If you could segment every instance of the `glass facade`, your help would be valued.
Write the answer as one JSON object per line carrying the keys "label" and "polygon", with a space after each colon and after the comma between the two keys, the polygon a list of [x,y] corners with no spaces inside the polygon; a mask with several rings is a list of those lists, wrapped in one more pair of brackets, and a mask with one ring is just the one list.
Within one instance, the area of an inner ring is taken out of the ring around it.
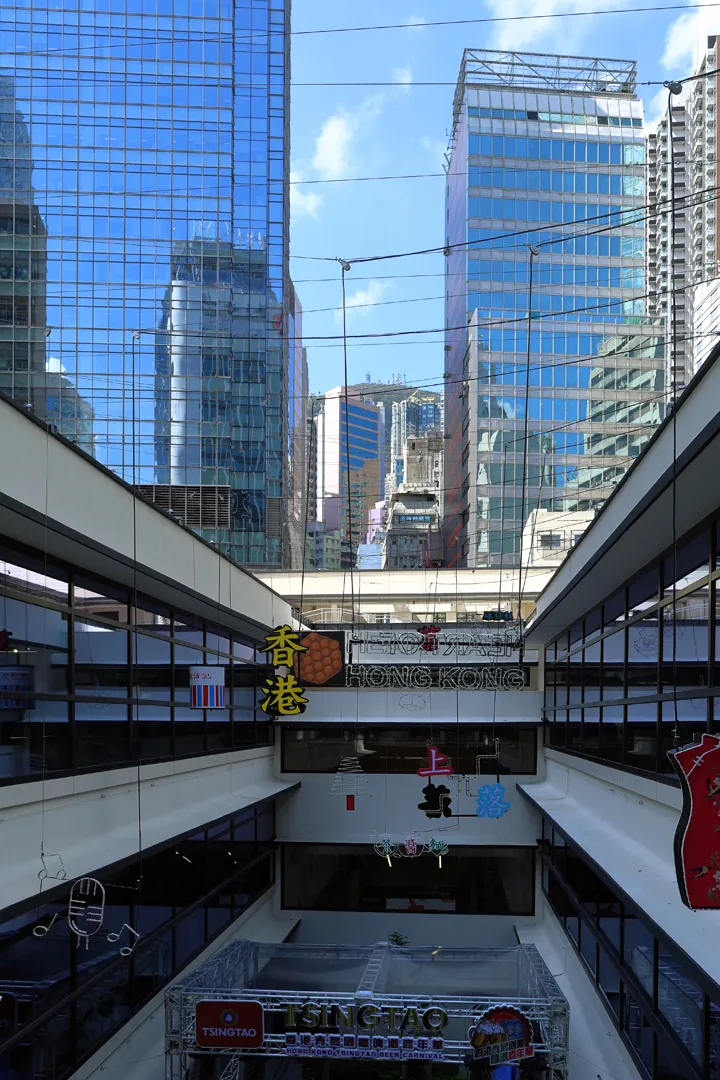
{"label": "glass facade", "polygon": [[[264,680],[266,655],[255,651],[264,641],[255,643],[222,625],[209,623],[103,579],[54,562],[41,553],[0,544],[0,784],[52,775],[264,745],[270,741],[270,727],[263,712],[256,710],[256,686]],[[205,664],[225,667],[225,709],[192,709],[188,666]]]}
{"label": "glass facade", "polygon": [[3,48],[0,81],[0,390],[16,397],[146,494],[244,564],[281,565],[288,557],[282,508],[288,479],[289,284],[287,274],[288,202],[289,0],[66,0],[20,0],[2,6],[0,27]]}
{"label": "glass facade", "polygon": [[720,641],[719,637],[720,593],[720,516],[679,540],[676,557],[669,550],[565,631],[545,649],[545,692],[546,744],[675,782],[676,775],[666,752],[696,740],[702,732],[720,733]]}
{"label": "glass facade", "polygon": [[[274,809],[272,801],[228,817],[193,834],[181,836],[121,865],[100,868],[91,874],[106,890],[101,929],[89,938],[87,951],[79,945],[67,918],[69,884],[60,885],[0,913],[0,986],[3,1007],[0,1040],[0,1075],[6,1080],[61,1080],[71,1074],[210,943],[272,886],[274,879]],[[32,930],[49,927],[45,935],[34,935]],[[119,949],[134,946],[130,954],[123,956]],[[126,929],[130,926],[140,937],[134,940]]]}
{"label": "glass facade", "polygon": [[639,1070],[649,1080],[718,1080],[720,1076],[720,989],[676,949],[673,942],[661,935],[640,909],[593,868],[579,849],[545,817],[541,845],[543,894],[567,934]]}
{"label": "glass facade", "polygon": [[[363,772],[370,774],[415,774],[427,748],[428,734],[424,728],[397,728],[325,725],[312,729],[287,726],[282,729],[282,772],[336,773],[338,760],[346,756],[361,758]],[[508,775],[515,774],[534,775],[537,768],[537,728],[517,727],[503,723],[495,727],[467,728],[463,725],[460,731],[433,727],[433,738],[446,749],[448,758],[457,774]]]}
{"label": "glass facade", "polygon": [[433,855],[393,860],[391,866],[368,845],[348,845],[283,844],[282,904],[285,909],[310,910],[498,915],[533,915],[535,903],[535,852],[533,847],[473,847],[451,846],[448,855],[443,855],[441,869]]}
{"label": "glass facade", "polygon": [[456,93],[454,127],[447,183],[446,430],[446,553],[448,565],[516,565],[520,559],[523,528],[535,508],[563,513],[595,509],[602,504],[664,416],[663,344],[660,324],[647,318],[644,295],[645,178],[642,103],[634,93],[634,64],[513,54],[512,64],[502,54],[467,49]]}

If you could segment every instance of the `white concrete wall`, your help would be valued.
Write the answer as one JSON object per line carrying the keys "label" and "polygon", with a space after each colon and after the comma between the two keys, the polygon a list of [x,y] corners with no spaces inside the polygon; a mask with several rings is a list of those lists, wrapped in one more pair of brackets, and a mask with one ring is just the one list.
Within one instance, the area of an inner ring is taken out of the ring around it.
{"label": "white concrete wall", "polygon": [[[537,724],[541,720],[542,694],[531,690],[470,691],[411,689],[394,690],[345,688],[311,688],[308,694],[309,704],[303,718],[310,727],[315,721],[357,724],[360,711],[360,720],[365,723],[391,723],[403,726],[428,723],[452,725],[460,720],[466,723],[482,724],[507,722]],[[359,694],[363,703],[359,707]]]}
{"label": "white concrete wall", "polygon": [[[0,864],[4,868],[0,883],[0,910],[39,892],[38,873],[42,870],[41,851],[60,854],[63,859],[47,859],[51,875],[64,865],[68,881],[137,853],[139,844],[138,816],[142,823],[142,844],[144,849],[287,789],[290,782],[277,780],[273,774],[273,749],[263,748],[139,767],[140,793],[138,797],[138,768],[125,768],[58,779],[0,787]],[[44,888],[56,887],[59,881],[47,879]]]}
{"label": "white concrete wall", "polygon": [[471,816],[430,819],[417,806],[424,799],[422,789],[428,781],[413,775],[367,775],[361,779],[354,812],[345,810],[345,796],[330,794],[335,774],[289,773],[282,777],[288,783],[301,782],[302,787],[277,806],[276,833],[279,842],[309,842],[317,844],[370,844],[374,834],[388,834],[399,840],[419,833],[441,837],[452,846],[525,845],[534,847],[538,833],[538,816],[514,786],[532,779],[525,776],[500,776],[500,783],[504,786],[511,809],[498,819],[477,818],[477,789],[480,784],[494,784],[497,778],[492,775],[469,777],[468,784],[470,794],[466,793],[465,777],[434,778],[433,784],[446,783],[451,793],[451,808],[454,813]]}

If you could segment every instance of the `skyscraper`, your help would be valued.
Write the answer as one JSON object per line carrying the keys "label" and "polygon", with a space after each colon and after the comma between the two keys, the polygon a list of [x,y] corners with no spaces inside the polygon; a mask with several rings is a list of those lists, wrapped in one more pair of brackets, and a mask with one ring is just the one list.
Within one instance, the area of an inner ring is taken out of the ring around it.
{"label": "skyscraper", "polygon": [[443,427],[442,399],[440,394],[415,390],[408,398],[392,402],[392,413],[390,443],[390,476],[394,484],[401,484],[404,479],[403,465],[405,448],[408,439],[414,436],[421,436],[431,432],[441,432]]}
{"label": "skyscraper", "polygon": [[[719,147],[717,139],[718,65],[718,36],[708,34],[696,45],[693,61],[694,80],[684,84],[682,95],[669,95],[668,106],[656,129],[648,138],[648,201],[663,204],[666,212],[647,219],[647,261],[650,310],[664,320],[670,335],[674,327],[674,347],[667,352],[668,385],[675,395],[680,392],[712,349],[720,324],[720,247],[717,218],[717,184]],[[675,192],[674,229],[669,211],[671,187]]]}
{"label": "skyscraper", "polygon": [[345,387],[338,387],[326,392],[323,412],[318,418],[318,476],[317,481],[318,503],[318,517],[323,523],[327,532],[342,530],[346,539],[352,542],[353,554],[366,533],[369,511],[384,494],[384,407],[354,396],[345,401]]}
{"label": "skyscraper", "polygon": [[188,0],[158,6],[155,0],[111,0],[108,14],[88,9],[64,21],[50,0],[31,0],[19,7],[3,7],[3,35],[15,35],[14,66],[0,73],[15,94],[14,176],[28,175],[29,145],[34,166],[32,201],[47,236],[47,311],[37,304],[29,322],[91,410],[94,448],[98,458],[244,564],[277,566],[290,561],[291,449],[297,424],[289,418],[290,339],[294,334],[288,271],[289,0],[210,0],[199,7]]}
{"label": "skyscraper", "polygon": [[645,317],[644,280],[645,153],[642,105],[635,93],[634,62],[466,50],[456,91],[447,183],[446,438],[446,557],[449,565],[512,565],[520,561],[522,528],[532,509],[577,511],[601,505],[662,416],[663,364],[659,325]]}

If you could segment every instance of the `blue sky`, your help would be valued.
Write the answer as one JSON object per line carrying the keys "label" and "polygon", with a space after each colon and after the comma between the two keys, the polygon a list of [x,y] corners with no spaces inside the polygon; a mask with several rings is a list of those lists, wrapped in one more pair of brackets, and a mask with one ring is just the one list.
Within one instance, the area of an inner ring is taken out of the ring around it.
{"label": "blue sky", "polygon": [[[349,5],[320,0],[293,0],[293,31],[391,23],[408,24],[401,29],[340,34],[294,35],[292,41],[292,180],[313,180],[440,172],[451,119],[453,90],[465,46],[636,59],[639,81],[682,77],[690,71],[694,41],[720,29],[720,4],[702,10],[608,15],[493,24],[437,27],[422,25],[436,19],[458,19],[619,8],[623,0],[398,0]],[[444,187],[442,175],[418,179],[296,185],[292,186],[291,271],[303,307],[312,392],[321,392],[342,382],[342,348],[310,337],[341,333],[339,265],[298,256],[355,258],[443,245]],[[362,334],[443,327],[443,256],[435,254],[353,267],[347,275],[348,334]],[[441,333],[349,347],[349,382],[390,379],[392,373],[406,374],[408,382],[440,383],[444,363]],[[652,117],[667,94],[656,87],[642,87],[647,117]],[[307,87],[304,82],[384,82],[390,86]],[[412,85],[420,81],[451,82],[451,86],[427,87]],[[629,0],[627,6],[649,5],[653,0]]]}

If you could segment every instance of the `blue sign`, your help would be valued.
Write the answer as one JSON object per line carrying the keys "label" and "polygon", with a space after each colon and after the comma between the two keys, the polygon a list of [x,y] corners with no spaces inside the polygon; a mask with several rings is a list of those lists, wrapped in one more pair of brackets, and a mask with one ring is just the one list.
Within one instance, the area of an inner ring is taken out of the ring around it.
{"label": "blue sign", "polygon": [[505,800],[506,789],[500,783],[482,785],[478,790],[477,809],[477,816],[481,818],[486,817],[494,819],[500,818],[511,808],[511,804]]}

